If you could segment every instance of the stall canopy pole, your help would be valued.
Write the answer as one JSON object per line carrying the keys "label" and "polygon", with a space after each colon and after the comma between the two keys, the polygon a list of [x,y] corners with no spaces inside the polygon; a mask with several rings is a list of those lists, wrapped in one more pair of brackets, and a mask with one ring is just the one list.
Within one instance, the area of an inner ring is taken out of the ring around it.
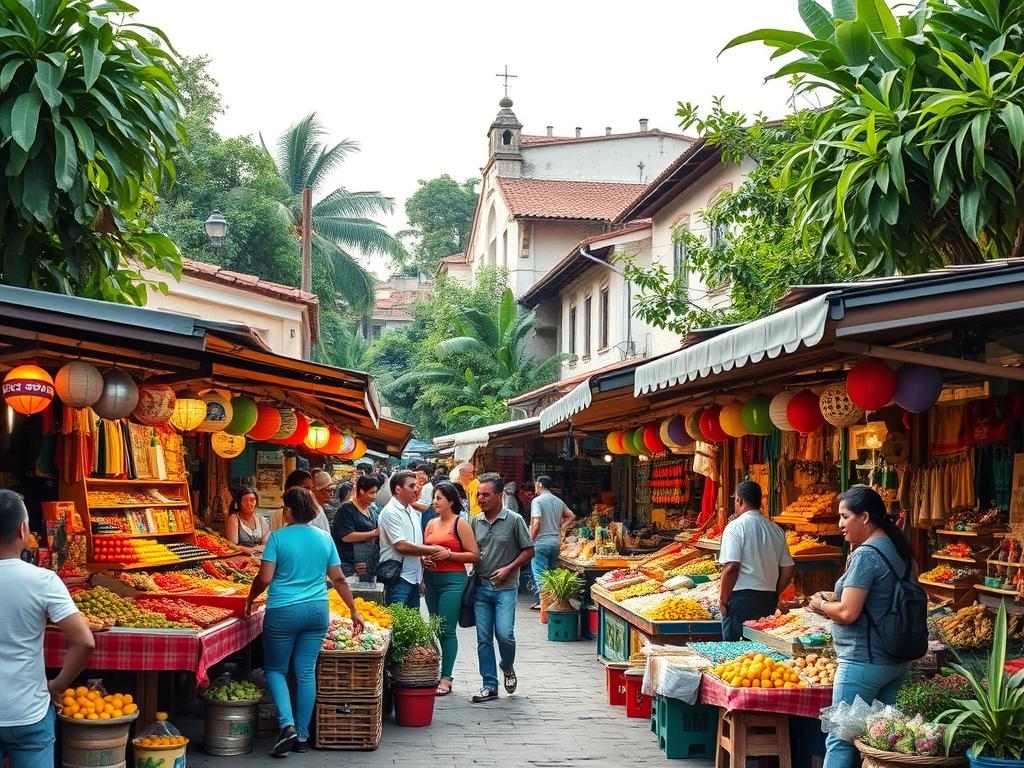
{"label": "stall canopy pole", "polygon": [[845,492],[849,487],[849,429],[843,426],[840,430],[840,472],[839,476],[840,486],[840,492]]}
{"label": "stall canopy pole", "polygon": [[1024,369],[993,365],[986,363],[939,355],[852,341],[836,341],[835,346],[837,351],[848,354],[863,355],[902,362],[922,364],[985,377],[1024,381]]}

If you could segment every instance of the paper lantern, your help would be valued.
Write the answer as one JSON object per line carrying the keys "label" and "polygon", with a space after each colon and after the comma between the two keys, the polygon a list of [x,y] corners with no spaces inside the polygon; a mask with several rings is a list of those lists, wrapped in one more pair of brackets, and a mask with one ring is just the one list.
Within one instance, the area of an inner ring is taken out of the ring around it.
{"label": "paper lantern", "polygon": [[743,421],[742,417],[743,409],[745,404],[739,400],[734,400],[723,407],[719,415],[719,421],[723,431],[731,437],[737,438],[746,435],[748,431]]}
{"label": "paper lantern", "polygon": [[770,398],[764,395],[756,395],[744,405],[741,416],[744,426],[749,433],[756,435],[769,435],[774,428],[770,415]]}
{"label": "paper lantern", "polygon": [[625,430],[623,434],[623,445],[626,453],[631,456],[638,456],[642,451],[642,435],[640,445],[636,444],[635,437],[636,435],[634,430]]}
{"label": "paper lantern", "polygon": [[196,391],[187,388],[176,393],[176,400],[173,414],[170,421],[180,432],[193,432],[206,420],[207,404]]}
{"label": "paper lantern", "polygon": [[889,404],[892,400],[896,390],[896,372],[880,359],[868,357],[861,360],[849,370],[846,380],[846,388],[852,402],[866,411],[875,411]]}
{"label": "paper lantern", "polygon": [[280,425],[270,441],[286,444],[294,434],[298,426],[297,412],[289,408],[279,407],[278,412],[280,416]]}
{"label": "paper lantern", "polygon": [[730,437],[722,428],[720,421],[721,406],[716,405],[712,405],[702,410],[700,418],[700,431],[708,442],[716,443],[725,441]]}
{"label": "paper lantern", "polygon": [[660,427],[659,435],[663,443],[671,449],[681,448],[693,442],[685,429],[685,419],[680,415],[676,415],[668,418],[662,421]]}
{"label": "paper lantern", "polygon": [[225,431],[220,431],[211,435],[211,447],[215,454],[223,458],[230,459],[237,457],[245,450],[246,442],[245,436],[233,435]]}
{"label": "paper lantern", "polygon": [[317,451],[324,447],[330,437],[330,431],[322,422],[317,420],[310,423],[306,437],[304,440],[304,445],[311,450]]}
{"label": "paper lantern", "polygon": [[343,440],[342,445],[339,451],[339,454],[347,454],[353,451],[357,445],[357,438],[346,432],[342,433]]}
{"label": "paper lantern", "polygon": [[650,455],[651,451],[647,447],[644,437],[645,426],[642,426],[633,431],[633,446],[637,449],[638,455]]}
{"label": "paper lantern", "polygon": [[104,384],[102,393],[99,399],[92,407],[96,414],[102,418],[112,420],[127,418],[134,410],[138,403],[139,395],[138,386],[129,374],[119,369],[113,369],[104,375]]}
{"label": "paper lantern", "polygon": [[611,454],[616,455],[620,453],[621,441],[621,433],[617,431],[608,432],[605,442],[607,451]]}
{"label": "paper lantern", "polygon": [[[347,452],[344,448],[346,444],[346,434],[330,428],[330,435],[325,445],[318,452],[327,455],[340,455]],[[354,446],[354,440],[347,446],[350,451]]]}
{"label": "paper lantern", "polygon": [[937,368],[915,364],[904,364],[896,372],[895,402],[908,412],[917,413],[923,412],[935,404],[941,394],[943,385],[941,373]]}
{"label": "paper lantern", "polygon": [[204,420],[196,427],[196,431],[214,433],[223,431],[232,420],[233,416],[232,406],[227,397],[214,391],[203,394],[202,399],[206,405],[206,414]]}
{"label": "paper lantern", "polygon": [[644,427],[642,432],[645,448],[652,454],[665,453],[666,447],[660,438],[660,423],[652,423]]}
{"label": "paper lantern", "polygon": [[36,414],[46,409],[51,403],[55,393],[53,380],[48,372],[35,364],[26,364],[15,367],[5,376],[2,388],[2,393],[7,404],[15,411],[24,415]]}
{"label": "paper lantern", "polygon": [[54,388],[57,395],[66,406],[73,408],[84,408],[93,406],[101,395],[103,387],[103,376],[95,366],[83,361],[73,361],[60,368],[54,378]]}
{"label": "paper lantern", "polygon": [[771,399],[769,407],[769,417],[771,421],[776,427],[782,431],[795,431],[795,429],[789,421],[787,413],[789,403],[793,398],[795,393],[787,390],[779,393]]}
{"label": "paper lantern", "polygon": [[366,455],[367,449],[365,442],[359,438],[354,438],[354,447],[349,453],[342,456],[343,459],[348,460],[356,461]]}
{"label": "paper lantern", "polygon": [[695,441],[705,441],[705,438],[700,428],[700,421],[702,410],[698,408],[693,410],[685,419],[685,429],[687,434]]}
{"label": "paper lantern", "polygon": [[274,405],[267,403],[260,403],[256,405],[257,417],[255,424],[246,434],[249,439],[255,441],[265,441],[271,439],[280,427],[280,422],[281,418],[278,410]]}
{"label": "paper lantern", "polygon": [[145,384],[139,387],[139,398],[138,403],[132,414],[135,420],[141,424],[148,426],[154,426],[166,424],[173,415],[176,402],[176,396],[174,390],[167,384]]}
{"label": "paper lantern", "polygon": [[822,393],[819,403],[823,418],[831,425],[839,427],[848,427],[859,423],[864,419],[865,411],[850,400],[845,383],[837,382],[828,386]]}
{"label": "paper lantern", "polygon": [[231,398],[232,418],[224,431],[235,436],[243,436],[255,426],[258,416],[257,405],[248,397],[237,396]]}
{"label": "paper lantern", "polygon": [[296,426],[291,436],[281,441],[283,445],[298,445],[302,444],[308,432],[309,422],[305,415],[299,412],[295,412]]}
{"label": "paper lantern", "polygon": [[787,418],[793,429],[804,434],[814,432],[825,423],[820,408],[818,396],[812,391],[807,388],[793,395],[787,406]]}

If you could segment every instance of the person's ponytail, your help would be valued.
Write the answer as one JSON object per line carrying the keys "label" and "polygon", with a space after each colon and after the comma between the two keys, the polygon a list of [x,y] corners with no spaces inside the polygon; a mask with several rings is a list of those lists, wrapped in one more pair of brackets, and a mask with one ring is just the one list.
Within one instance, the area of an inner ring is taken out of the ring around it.
{"label": "person's ponytail", "polygon": [[909,541],[888,513],[884,501],[878,493],[866,485],[859,484],[852,486],[839,497],[839,501],[847,506],[853,513],[860,514],[867,513],[871,522],[885,532],[893,544],[902,561],[909,563],[913,561],[913,553]]}

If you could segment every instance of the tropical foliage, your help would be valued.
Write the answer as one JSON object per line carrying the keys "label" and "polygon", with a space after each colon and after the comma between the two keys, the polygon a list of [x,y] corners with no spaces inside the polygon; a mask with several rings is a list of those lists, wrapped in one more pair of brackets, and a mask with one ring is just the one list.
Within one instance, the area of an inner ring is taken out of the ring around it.
{"label": "tropical foliage", "polygon": [[412,229],[399,233],[398,238],[409,243],[405,253],[393,260],[393,268],[398,275],[413,276],[419,274],[434,275],[441,259],[465,250],[478,198],[476,190],[478,179],[469,179],[460,184],[448,174],[427,181],[419,180],[419,189],[406,200],[405,212]]}
{"label": "tropical foliage", "polygon": [[138,267],[153,268],[177,276],[180,272],[180,254],[171,239],[153,229],[146,217],[160,182],[173,179],[172,150],[182,139],[180,105],[172,75],[178,65],[171,47],[161,30],[130,22],[136,8],[120,0],[97,3],[86,0],[0,0],[0,188],[0,279],[5,283],[120,302],[145,304],[147,288]]}

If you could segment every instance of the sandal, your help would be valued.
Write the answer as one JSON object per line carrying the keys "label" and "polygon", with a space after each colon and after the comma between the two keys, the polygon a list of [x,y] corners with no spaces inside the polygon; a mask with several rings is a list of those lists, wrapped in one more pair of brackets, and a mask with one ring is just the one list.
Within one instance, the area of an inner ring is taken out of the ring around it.
{"label": "sandal", "polygon": [[498,692],[487,688],[484,688],[477,694],[472,697],[472,703],[482,703],[488,701],[498,699]]}
{"label": "sandal", "polygon": [[[436,687],[435,695],[439,697],[441,696],[445,696],[451,693],[453,685],[453,681],[442,677],[440,684]],[[445,681],[449,682],[447,688],[441,687]]]}
{"label": "sandal", "polygon": [[508,694],[513,694],[517,687],[517,677],[513,668],[508,670],[502,670],[504,678],[504,687]]}

